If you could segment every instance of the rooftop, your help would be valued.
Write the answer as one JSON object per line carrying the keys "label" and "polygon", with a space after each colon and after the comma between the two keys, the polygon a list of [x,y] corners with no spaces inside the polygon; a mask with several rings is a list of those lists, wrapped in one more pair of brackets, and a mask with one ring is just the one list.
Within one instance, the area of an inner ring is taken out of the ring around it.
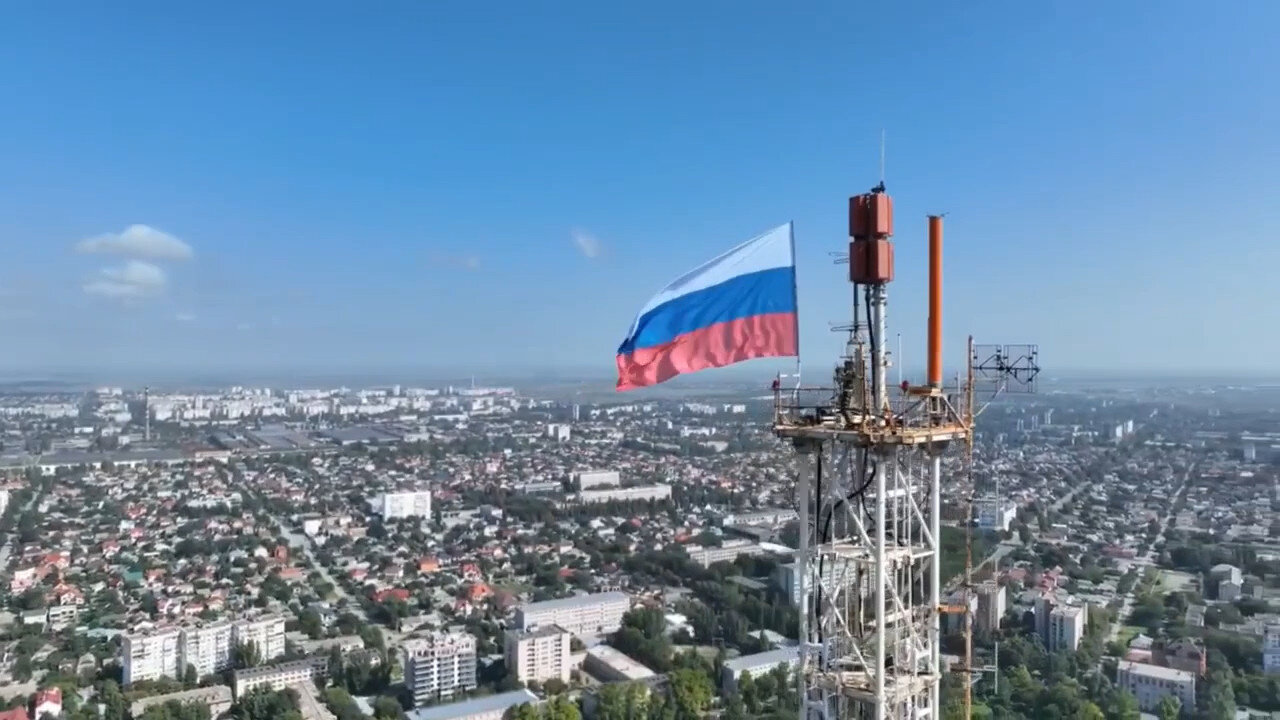
{"label": "rooftop", "polygon": [[1118,671],[1131,673],[1164,680],[1180,682],[1193,682],[1196,677],[1194,673],[1178,669],[1124,660],[1119,662]]}
{"label": "rooftop", "polygon": [[602,593],[589,594],[531,603],[524,606],[525,612],[534,611],[550,611],[574,608],[606,602],[629,602],[629,598],[625,593],[618,591],[611,591]]}
{"label": "rooftop", "polygon": [[744,671],[753,671],[763,667],[771,668],[784,663],[789,664],[797,662],[799,658],[798,648],[784,648],[751,655],[744,656],[725,661],[724,666],[736,675]]}
{"label": "rooftop", "polygon": [[614,648],[606,645],[599,645],[587,651],[588,656],[593,656],[609,667],[633,681],[646,679],[655,675],[654,671]]}
{"label": "rooftop", "polygon": [[513,691],[460,702],[419,709],[407,713],[408,720],[453,720],[479,714],[500,711],[522,704],[539,702],[538,697],[526,689]]}
{"label": "rooftop", "polygon": [[514,628],[508,631],[514,638],[527,639],[549,637],[567,633],[564,629],[554,624],[533,626],[526,630],[521,630]]}

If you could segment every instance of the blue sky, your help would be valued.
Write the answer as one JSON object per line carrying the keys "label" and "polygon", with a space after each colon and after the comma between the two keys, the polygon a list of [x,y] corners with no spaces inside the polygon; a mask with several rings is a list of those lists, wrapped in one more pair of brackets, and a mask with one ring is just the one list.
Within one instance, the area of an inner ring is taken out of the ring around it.
{"label": "blue sky", "polygon": [[953,360],[967,332],[989,342],[1040,342],[1044,363],[1054,368],[1181,371],[1266,370],[1280,351],[1276,325],[1280,168],[1280,45],[1273,40],[1280,4],[1242,1],[1215,11],[1193,2],[798,3],[751,2],[548,3],[224,3],[22,4],[9,8],[0,30],[0,329],[6,341],[0,369],[582,368],[607,373],[634,313],[665,282],[736,243],[789,219],[797,226],[803,354],[810,368],[832,362],[841,341],[826,328],[848,315],[848,285],[827,254],[845,247],[845,198],[877,182],[879,132],[887,133],[887,184],[897,203],[898,278],[890,290],[893,330],[904,334],[908,367],[923,336],[925,215],[947,212],[946,340]]}

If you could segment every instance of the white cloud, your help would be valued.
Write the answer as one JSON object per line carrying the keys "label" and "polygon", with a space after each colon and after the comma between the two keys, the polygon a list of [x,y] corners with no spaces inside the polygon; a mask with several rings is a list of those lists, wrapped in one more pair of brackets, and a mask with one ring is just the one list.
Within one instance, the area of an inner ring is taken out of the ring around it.
{"label": "white cloud", "polygon": [[175,319],[180,322],[191,322],[196,320],[196,315],[186,312],[181,312],[176,314]]}
{"label": "white cloud", "polygon": [[161,268],[153,264],[137,260],[131,260],[123,265],[103,268],[96,277],[87,282],[83,287],[85,293],[111,299],[134,300],[156,295],[163,291],[167,283],[166,274]]}
{"label": "white cloud", "polygon": [[571,238],[574,244],[582,255],[589,259],[594,259],[599,257],[603,250],[602,244],[595,236],[584,230],[578,229],[571,230]]}
{"label": "white cloud", "polygon": [[188,260],[192,258],[193,251],[190,245],[174,236],[146,225],[134,224],[119,233],[109,233],[86,239],[76,245],[76,251],[80,253],[115,254],[141,258],[171,260]]}

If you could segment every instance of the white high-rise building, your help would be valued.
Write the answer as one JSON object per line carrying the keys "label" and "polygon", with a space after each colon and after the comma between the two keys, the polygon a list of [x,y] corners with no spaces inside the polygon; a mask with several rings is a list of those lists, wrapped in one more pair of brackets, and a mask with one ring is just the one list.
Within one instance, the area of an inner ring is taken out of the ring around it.
{"label": "white high-rise building", "polygon": [[439,633],[430,636],[406,640],[401,647],[401,656],[406,685],[413,694],[415,707],[432,700],[449,697],[458,692],[474,689],[477,685],[477,658],[475,637],[466,633]]}
{"label": "white high-rise building", "polygon": [[122,645],[122,680],[125,687],[137,682],[165,677],[175,678],[180,677],[178,667],[180,656],[180,631],[176,628],[168,628],[145,633],[124,635]]}
{"label": "white high-rise building", "polygon": [[980,498],[975,503],[975,512],[978,526],[985,529],[997,529],[1001,531],[1008,531],[1012,523],[1017,518],[1017,507],[1013,504],[1006,501],[999,501],[993,497]]}
{"label": "white high-rise building", "polygon": [[[856,566],[851,561],[834,559],[823,564],[821,582],[826,592],[830,593],[839,588],[849,592],[855,585],[865,594],[873,592],[874,578],[870,572],[866,577],[859,579]],[[800,602],[800,574],[798,562],[777,565],[770,579],[790,600],[793,606],[798,606]],[[817,591],[814,572],[808,579],[810,593],[814,595]]]}
{"label": "white high-rise building", "polygon": [[546,426],[546,433],[547,437],[558,442],[565,442],[570,440],[571,436],[571,425],[560,423],[551,423]]}
{"label": "white high-rise building", "polygon": [[977,592],[978,609],[974,621],[974,626],[978,631],[989,633],[999,630],[1001,622],[1006,611],[1006,588],[993,581],[988,581],[979,585]]}
{"label": "white high-rise building", "polygon": [[3,514],[7,509],[9,502],[9,490],[0,490],[0,514]]}
{"label": "white high-rise building", "polygon": [[527,630],[540,626],[556,625],[574,635],[586,635],[616,632],[621,626],[623,616],[630,608],[630,598],[623,592],[606,592],[526,604],[516,611],[516,628]]}
{"label": "white high-rise building", "polygon": [[431,517],[431,495],[429,491],[404,491],[386,493],[376,497],[372,503],[374,512],[380,515],[387,520],[400,519],[414,517]]}
{"label": "white high-rise building", "polygon": [[521,682],[537,681],[542,682],[554,678],[567,683],[570,676],[570,633],[555,625],[549,625],[528,630],[510,629],[505,633],[504,644],[507,671]]}
{"label": "white high-rise building", "polygon": [[1063,650],[1073,652],[1077,650],[1082,639],[1087,616],[1085,608],[1078,606],[1061,606],[1053,609],[1049,614],[1048,635],[1048,649],[1052,652]]}
{"label": "white high-rise building", "polygon": [[1265,627],[1263,647],[1263,661],[1264,671],[1269,674],[1280,673],[1280,624],[1270,624]]}
{"label": "white high-rise building", "polygon": [[266,662],[285,655],[285,621],[283,617],[273,615],[253,620],[243,620],[234,622],[234,639],[237,644],[246,644],[251,642],[256,645],[261,661]]}
{"label": "white high-rise building", "polygon": [[235,641],[234,625],[230,622],[225,621],[201,627],[185,628],[181,630],[179,673],[176,677],[182,677],[188,665],[194,666],[199,679],[224,670],[232,666]]}

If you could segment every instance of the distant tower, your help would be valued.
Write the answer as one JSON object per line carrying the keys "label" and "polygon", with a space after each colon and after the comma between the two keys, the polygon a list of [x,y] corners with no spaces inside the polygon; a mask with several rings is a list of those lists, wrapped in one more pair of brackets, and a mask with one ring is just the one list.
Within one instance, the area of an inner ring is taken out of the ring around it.
{"label": "distant tower", "polygon": [[1043,426],[1052,426],[1052,421],[1053,409],[1049,408],[1044,413]]}
{"label": "distant tower", "polygon": [[144,437],[145,441],[149,442],[151,438],[150,431],[149,389],[149,387],[144,387]]}
{"label": "distant tower", "polygon": [[580,421],[580,405],[575,403],[572,407],[572,418],[575,423]]}

